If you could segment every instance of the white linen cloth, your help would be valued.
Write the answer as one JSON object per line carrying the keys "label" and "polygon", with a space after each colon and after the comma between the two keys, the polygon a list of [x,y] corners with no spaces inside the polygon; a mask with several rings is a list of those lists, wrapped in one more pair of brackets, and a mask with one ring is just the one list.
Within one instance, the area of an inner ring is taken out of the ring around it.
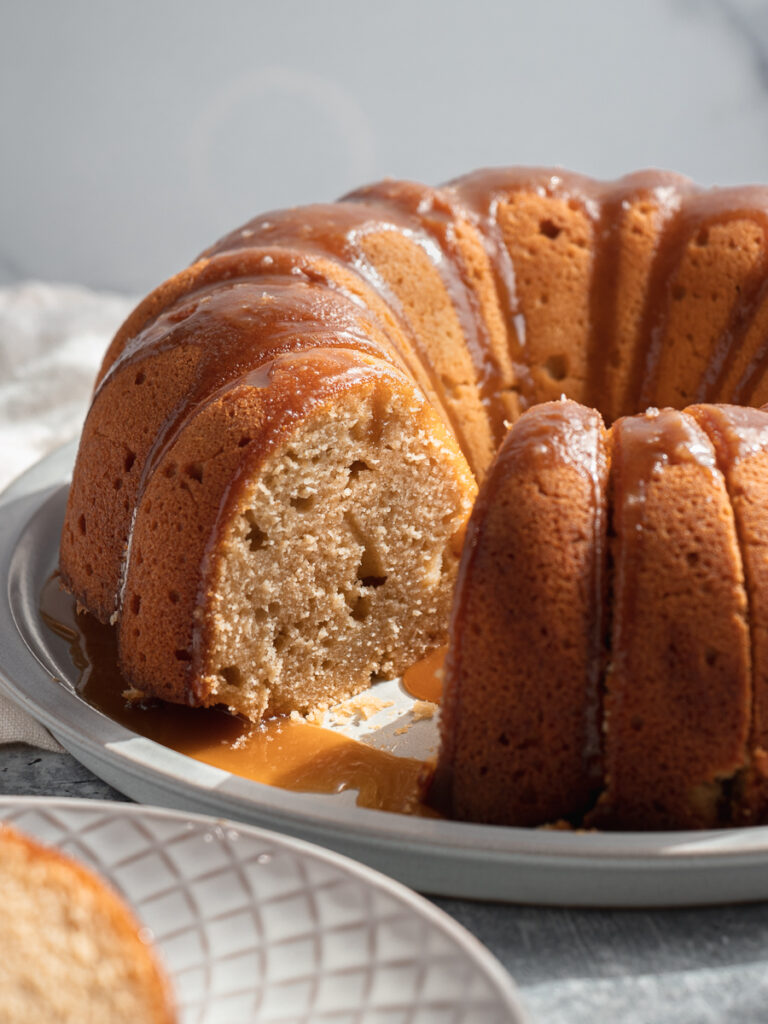
{"label": "white linen cloth", "polygon": [[[30,282],[0,289],[0,491],[28,467],[80,431],[97,369],[111,336],[133,306],[134,299],[113,294],[96,293],[77,286]],[[0,695],[0,743],[21,742],[52,750],[62,749],[40,724]],[[0,628],[14,628],[9,623]]]}

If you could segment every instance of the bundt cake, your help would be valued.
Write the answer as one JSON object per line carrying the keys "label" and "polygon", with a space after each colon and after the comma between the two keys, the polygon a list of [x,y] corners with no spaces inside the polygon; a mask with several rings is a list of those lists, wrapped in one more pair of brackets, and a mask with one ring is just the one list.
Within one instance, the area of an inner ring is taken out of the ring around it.
{"label": "bundt cake", "polygon": [[52,1024],[70,1022],[124,1024],[172,1024],[176,1020],[167,980],[131,911],[94,873],[57,851],[43,846],[9,826],[0,824],[0,888],[4,908],[0,920],[0,1019],[6,1024]]}
{"label": "bundt cake", "polygon": [[[330,703],[394,674],[445,641],[462,537],[474,498],[510,422],[535,405],[567,397],[595,407],[608,423],[650,405],[727,401],[756,406],[768,399],[768,188],[703,190],[679,176],[650,170],[606,184],[561,171],[515,168],[475,172],[438,188],[391,180],[355,191],[338,202],[265,214],[227,236],[142,302],[119,331],[105,357],[82,436],[62,535],[60,576],[82,606],[118,628],[121,667],[138,693],[196,705],[223,703],[251,718]],[[594,537],[573,523],[558,534],[571,593],[590,588],[596,605],[581,611],[562,594],[563,621],[556,623],[525,585],[512,587],[537,624],[572,646],[567,676],[573,686],[586,665],[597,693],[602,675],[591,656],[606,625],[600,600],[603,519]],[[603,504],[607,453],[599,415],[582,413],[582,433],[562,427],[559,446],[568,452],[570,471],[555,482],[556,506],[579,509],[585,525]],[[597,783],[602,759],[596,697],[582,723],[557,756],[573,764],[583,738],[591,754],[572,785],[574,802],[584,808]],[[534,474],[550,475],[549,456],[516,450],[502,456],[521,468],[518,482],[490,481],[506,502],[538,490]],[[553,552],[520,554],[516,571],[527,580],[557,560]],[[537,531],[533,505],[514,527],[522,539]],[[552,795],[546,813],[565,813],[566,795]],[[572,694],[562,715],[576,723],[578,703]],[[594,479],[587,486],[580,465],[592,464]],[[721,584],[736,608],[737,586]],[[702,467],[689,476],[710,480]],[[723,522],[717,539],[727,548]]]}
{"label": "bundt cake", "polygon": [[537,406],[523,414],[507,436],[483,485],[469,525],[456,593],[452,643],[446,663],[441,752],[432,795],[456,817],[493,823],[541,825],[558,821],[615,829],[697,828],[764,820],[768,811],[765,714],[765,617],[768,522],[767,486],[768,412],[727,405],[698,405],[680,411],[669,408],[617,419],[606,437],[599,413],[567,400]]}

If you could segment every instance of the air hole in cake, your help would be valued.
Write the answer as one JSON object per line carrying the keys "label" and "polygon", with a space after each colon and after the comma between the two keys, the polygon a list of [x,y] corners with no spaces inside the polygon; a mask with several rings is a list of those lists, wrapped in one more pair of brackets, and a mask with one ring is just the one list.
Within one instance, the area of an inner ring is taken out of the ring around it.
{"label": "air hole in cake", "polygon": [[136,454],[132,451],[129,450],[126,455],[124,461],[124,466],[125,472],[129,472],[133,466],[136,458]]}
{"label": "air hole in cake", "polygon": [[141,602],[141,596],[138,594],[134,594],[131,600],[130,607],[133,614],[138,615],[140,610]]}
{"label": "air hole in cake", "polygon": [[168,594],[169,599],[173,605],[179,603],[180,597],[179,592],[175,590],[171,590]]}
{"label": "air hole in cake", "polygon": [[688,552],[686,555],[686,560],[689,566],[694,566],[698,565],[700,558],[698,552]]}
{"label": "air hole in cake", "polygon": [[333,664],[332,660],[328,659],[324,659],[321,663],[320,667],[322,671],[326,671],[331,668]]}
{"label": "air hole in cake", "polygon": [[177,467],[176,463],[171,463],[166,467],[164,471],[164,475],[167,479],[171,479],[175,476],[177,471]]}
{"label": "air hole in cake", "polygon": [[316,502],[316,495],[299,496],[297,495],[291,498],[290,501],[291,506],[302,512],[311,510],[314,506]]}
{"label": "air hole in cake", "polygon": [[253,511],[249,509],[244,513],[244,518],[249,525],[249,529],[246,534],[245,539],[252,551],[260,550],[266,542],[267,536],[256,523]]}
{"label": "air hole in cake", "polygon": [[119,491],[123,485],[123,479],[118,477],[114,480],[113,485],[115,491]]}
{"label": "air hole in cake", "polygon": [[638,715],[634,715],[631,720],[631,728],[635,731],[641,731],[644,726],[644,719]]}
{"label": "air hole in cake", "polygon": [[498,738],[498,743],[501,745],[506,747],[510,745],[509,739],[506,733],[502,733]]}
{"label": "air hole in cake", "polygon": [[276,634],[273,641],[273,645],[276,652],[280,653],[286,646],[289,640],[289,637],[286,630],[280,629]]}
{"label": "air hole in cake", "polygon": [[267,609],[269,615],[273,617],[277,616],[280,610],[280,605],[278,601],[273,601],[268,604]]}
{"label": "air hole in cake", "polygon": [[709,240],[709,232],[707,228],[702,228],[699,232],[696,238],[696,244],[703,247],[707,245]]}
{"label": "air hole in cake", "polygon": [[546,237],[553,240],[557,238],[561,233],[562,229],[556,225],[551,219],[544,219],[539,224],[539,232]]}
{"label": "air hole in cake", "polygon": [[386,581],[388,577],[384,576],[369,575],[367,576],[357,576],[364,587],[375,589],[383,585]]}
{"label": "air hole in cake", "polygon": [[94,575],[93,574],[93,568],[91,564],[87,563],[85,566],[85,571],[88,576]]}
{"label": "air hole in cake", "polygon": [[349,466],[349,481],[356,479],[362,472],[370,471],[371,467],[363,460],[356,460]]}
{"label": "air hole in cake", "polygon": [[265,622],[268,616],[268,613],[266,609],[262,607],[256,607],[253,612],[253,618],[255,622]]}
{"label": "air hole in cake", "polygon": [[238,447],[244,447],[251,442],[251,438],[247,435],[243,435],[240,439],[238,443]]}
{"label": "air hole in cake", "polygon": [[186,476],[200,483],[203,481],[203,467],[201,463],[195,462],[187,465],[184,470]]}
{"label": "air hole in cake", "polygon": [[705,661],[708,666],[714,666],[718,658],[719,652],[714,649],[708,648],[705,653]]}
{"label": "air hole in cake", "polygon": [[82,513],[78,520],[78,524],[79,530],[82,535],[86,535],[86,521],[85,517]]}
{"label": "air hole in cake", "polygon": [[243,677],[239,668],[235,666],[226,666],[221,669],[219,674],[228,685],[235,687],[241,687],[243,683]]}
{"label": "air hole in cake", "polygon": [[350,607],[350,615],[356,621],[363,621],[369,616],[371,609],[371,599],[369,595],[357,595]]}
{"label": "air hole in cake", "polygon": [[[351,513],[345,514],[345,520],[350,529],[355,540],[363,548],[356,574],[357,578],[366,586],[380,586],[386,579],[386,569],[379,550],[370,537],[366,535]],[[372,580],[366,584],[364,580]],[[372,582],[376,580],[380,582]]]}
{"label": "air hole in cake", "polygon": [[549,357],[544,365],[544,369],[553,380],[560,381],[566,378],[568,371],[568,364],[565,355],[554,355]]}
{"label": "air hole in cake", "polygon": [[188,650],[184,649],[177,649],[174,653],[175,658],[180,661],[188,662],[192,660],[192,655]]}
{"label": "air hole in cake", "polygon": [[686,288],[680,285],[675,285],[672,290],[672,296],[673,300],[677,301],[681,301],[685,298],[687,293]]}
{"label": "air hole in cake", "polygon": [[135,381],[135,385],[140,385],[144,383],[146,379],[146,375],[141,371],[136,374]]}

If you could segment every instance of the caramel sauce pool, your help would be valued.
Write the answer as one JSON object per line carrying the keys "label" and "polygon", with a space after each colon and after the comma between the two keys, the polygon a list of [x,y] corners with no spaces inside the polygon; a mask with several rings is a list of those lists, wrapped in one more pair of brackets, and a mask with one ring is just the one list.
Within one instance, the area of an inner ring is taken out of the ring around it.
{"label": "caramel sauce pool", "polygon": [[443,685],[444,662],[447,648],[441,647],[432,652],[424,659],[407,670],[403,676],[402,683],[405,690],[415,699],[437,703],[441,701]]}
{"label": "caramel sauce pool", "polygon": [[[302,720],[276,718],[256,726],[219,708],[199,709],[157,702],[146,705],[129,704],[122,695],[127,686],[118,669],[115,630],[86,613],[77,614],[73,597],[61,590],[57,574],[48,579],[41,596],[40,611],[46,626],[68,643],[72,662],[78,674],[77,693],[91,705],[128,729],[174,750],[232,774],[293,791],[329,794],[351,789],[358,791],[357,804],[364,807],[425,816],[438,816],[422,803],[422,795],[431,768],[423,761],[398,756]],[[421,700],[440,699],[435,672],[443,661],[435,653],[407,673],[413,682],[407,689]]]}

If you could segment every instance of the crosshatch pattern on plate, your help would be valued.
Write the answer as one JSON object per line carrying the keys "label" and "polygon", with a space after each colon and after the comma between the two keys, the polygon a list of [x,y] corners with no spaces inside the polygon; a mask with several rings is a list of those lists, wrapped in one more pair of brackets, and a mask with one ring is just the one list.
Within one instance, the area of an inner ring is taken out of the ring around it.
{"label": "crosshatch pattern on plate", "polygon": [[229,824],[186,819],[183,815],[136,812],[122,806],[0,802],[0,817],[95,868],[124,895],[154,937],[172,978],[183,1024],[288,1024],[499,1024],[513,1020],[494,984],[453,938],[392,893],[324,858],[298,851]]}

